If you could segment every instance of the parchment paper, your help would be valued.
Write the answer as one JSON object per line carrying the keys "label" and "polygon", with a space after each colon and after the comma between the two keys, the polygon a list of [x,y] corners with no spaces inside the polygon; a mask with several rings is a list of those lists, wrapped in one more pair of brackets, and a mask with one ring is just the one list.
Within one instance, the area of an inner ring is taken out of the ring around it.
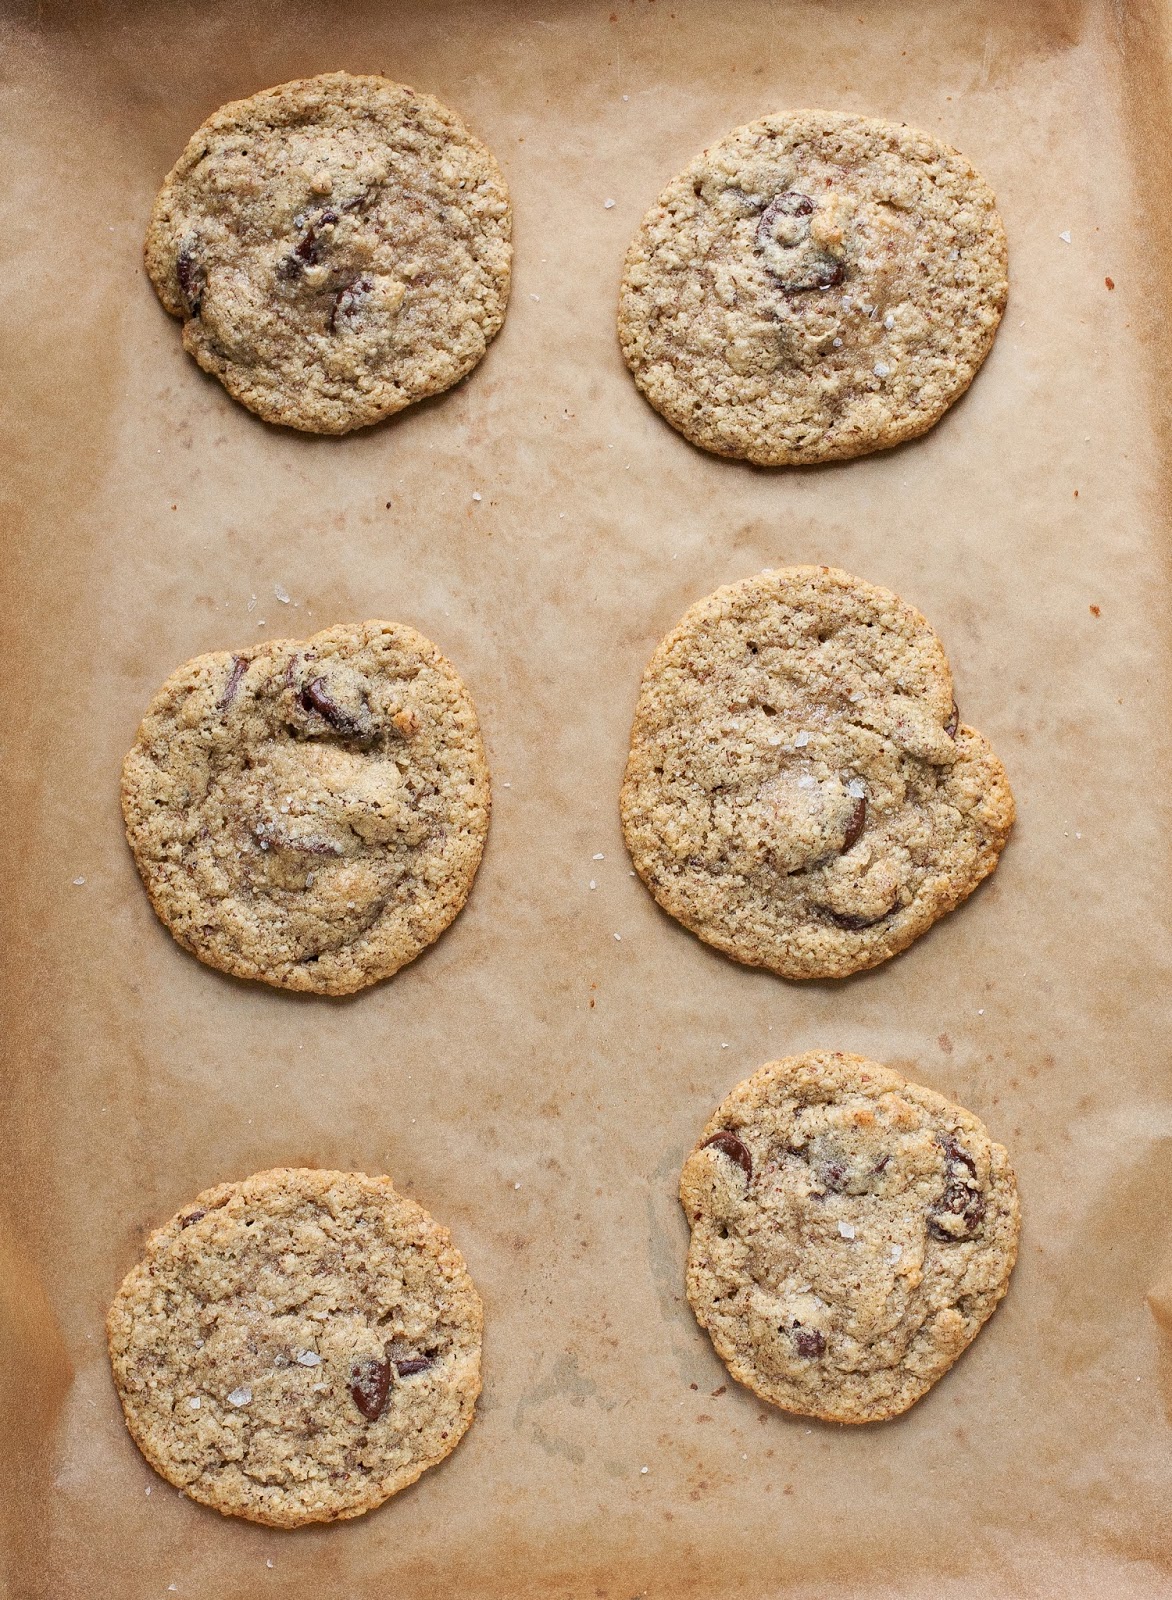
{"label": "parchment paper", "polygon": [[[5,8],[0,228],[6,502],[3,582],[3,1039],[3,1514],[12,1597],[398,1598],[1171,1595],[1172,1310],[1167,489],[1169,62],[1157,0],[852,0],[629,0],[406,4],[58,3]],[[797,986],[732,964],[665,919],[629,871],[615,806],[640,674],[655,643],[693,599],[764,566],[829,561],[893,588],[928,614],[950,649],[962,711],[1008,762],[1021,820],[995,879],[902,957],[852,981]],[[663,184],[704,144],[756,114],[814,104],[903,118],[957,144],[996,188],[1011,241],[1011,303],[992,355],[968,396],[921,442],[852,464],[766,473],[695,451],[644,405],[621,364],[612,324],[624,246]],[[188,656],[370,616],[410,621],[449,652],[478,700],[493,766],[495,810],[487,856],[467,909],[437,947],[391,981],[345,1003],[292,996],[224,979],[181,952],[152,914],[121,835],[119,763],[154,688]],[[125,1433],[104,1354],[102,1316],[147,1231],[205,1186],[278,1163],[385,1170],[452,1228],[487,1303],[486,1385],[476,1424],[449,1462],[358,1523],[287,1534],[226,1520],[189,1502],[149,1471]],[[459,109],[499,156],[516,203],[516,277],[508,323],[480,368],[455,391],[373,431],[323,440],[265,427],[194,367],[141,271],[139,246],[155,188],[193,130],[223,100],[342,65],[411,81]],[[811,1424],[768,1410],[729,1380],[682,1298],[686,1229],[674,1195],[680,1162],[717,1099],[764,1060],[818,1046],[866,1052],[970,1106],[1011,1149],[1023,1192],[1024,1247],[1007,1302],[952,1373],[902,1421],[857,1430]]]}

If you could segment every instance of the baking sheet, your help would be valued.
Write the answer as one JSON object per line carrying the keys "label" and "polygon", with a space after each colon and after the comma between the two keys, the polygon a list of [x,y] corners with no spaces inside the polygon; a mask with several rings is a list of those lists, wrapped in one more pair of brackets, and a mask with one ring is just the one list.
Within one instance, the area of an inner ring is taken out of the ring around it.
{"label": "baking sheet", "polygon": [[[636,1],[353,4],[109,3],[4,8],[0,314],[5,344],[2,785],[4,1116],[0,1182],[5,1568],[11,1596],[364,1597],[1118,1596],[1172,1594],[1169,1476],[1172,1402],[1172,1068],[1169,1061],[1167,408],[1169,209],[1167,9],[1153,0]],[[629,872],[615,804],[639,677],[655,643],[693,599],[764,566],[829,561],[897,590],[932,619],[951,654],[964,718],[988,733],[1011,770],[1021,821],[995,878],[905,955],[854,980],[798,986],[733,965],[667,920]],[[929,128],[962,149],[996,189],[1011,241],[1011,303],[992,355],[969,394],[923,441],[851,464],[767,473],[693,450],[639,399],[615,346],[614,301],[626,241],[662,186],[701,146],[756,114],[804,104],[863,110]],[[479,703],[495,779],[493,833],[469,906],[437,946],[395,979],[346,1002],[280,994],[220,977],[180,951],[152,915],[120,833],[117,771],[146,701],[175,665],[197,653],[371,616],[412,622],[451,655]],[[486,1385],[476,1424],[450,1460],[379,1511],[348,1525],[285,1534],[223,1519],[178,1495],[146,1467],[124,1431],[103,1348],[103,1311],[148,1230],[205,1186],[278,1163],[384,1170],[451,1227],[487,1303]],[[223,100],[339,66],[405,79],[456,107],[497,153],[514,195],[515,289],[506,328],[465,384],[374,431],[322,440],[265,427],[194,367],[140,269],[141,234],[157,184],[199,122]],[[684,1222],[674,1196],[679,1164],[718,1098],[766,1059],[816,1046],[864,1052],[969,1105],[1010,1148],[1023,1192],[1024,1247],[1007,1302],[951,1375],[899,1422],[849,1430],[786,1418],[731,1383],[683,1301]]]}

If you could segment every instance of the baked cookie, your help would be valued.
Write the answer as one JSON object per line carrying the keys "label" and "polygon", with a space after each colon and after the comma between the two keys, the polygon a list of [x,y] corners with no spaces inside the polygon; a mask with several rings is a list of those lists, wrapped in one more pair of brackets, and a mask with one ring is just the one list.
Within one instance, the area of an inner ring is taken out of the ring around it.
{"label": "baked cookie", "polygon": [[338,434],[379,420],[455,383],[475,366],[504,320],[510,277],[510,208],[505,182],[492,156],[454,113],[430,96],[379,77],[334,73],[282,85],[220,108],[195,134],[156,199],[146,239],[146,268],[166,309],[184,322],[184,347],[240,401],[266,420],[317,433]]}
{"label": "baked cookie", "polygon": [[924,433],[968,386],[992,344],[1007,296],[1006,236],[991,191],[962,156],[926,133],[871,118],[816,110],[766,117],[725,135],[673,181],[648,213],[628,252],[620,297],[619,335],[626,360],[649,402],[695,445],[764,465],[812,463],[864,454]]}
{"label": "baked cookie", "polygon": [[226,1514],[282,1528],[356,1516],[382,1503],[451,1453],[471,1422],[480,1386],[482,1304],[450,1236],[417,1203],[397,1193],[389,1179],[334,1171],[277,1169],[208,1190],[148,1238],[144,1259],[124,1279],[107,1317],[107,1332],[114,1379],[130,1433],[151,1466],[190,1497]]}
{"label": "baked cookie", "polygon": [[662,907],[698,935],[737,960],[793,978],[839,977],[876,965],[905,948],[993,871],[1012,824],[1015,806],[1003,767],[982,735],[959,723],[944,649],[924,618],[895,595],[833,568],[809,566],[768,572],[725,588],[694,605],[656,651],[644,676],[620,803],[624,834],[635,867]]}
{"label": "baked cookie", "polygon": [[473,703],[451,665],[429,640],[405,625],[373,621],[332,627],[303,642],[284,639],[198,657],[175,672],[154,697],[122,769],[122,803],[129,843],[156,911],[181,945],[222,971],[288,988],[336,995],[350,993],[397,971],[443,933],[468,896],[483,850],[489,819],[489,776]]}
{"label": "baked cookie", "polygon": [[972,1113],[860,1056],[816,1052],[766,1064],[724,1099],[683,1169],[679,1194],[691,1228],[686,1295],[734,1378],[788,1412],[853,1423],[883,1420],[905,1411],[939,1379],[966,1349],[1005,1293],[1017,1253],[1019,1214],[1015,1180],[1006,1154]]}

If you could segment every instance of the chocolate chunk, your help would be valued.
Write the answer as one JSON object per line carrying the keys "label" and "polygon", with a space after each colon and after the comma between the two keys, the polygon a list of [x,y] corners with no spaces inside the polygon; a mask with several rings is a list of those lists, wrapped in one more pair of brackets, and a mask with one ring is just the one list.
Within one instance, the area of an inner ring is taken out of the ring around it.
{"label": "chocolate chunk", "polygon": [[850,931],[860,931],[876,925],[885,920],[895,908],[894,903],[888,910],[875,917],[867,918],[850,914],[838,913],[828,908],[820,908],[827,917],[838,926]]}
{"label": "chocolate chunk", "polygon": [[761,215],[757,227],[757,238],[760,243],[778,243],[772,232],[773,225],[779,215],[791,217],[806,217],[812,215],[815,209],[813,201],[799,191],[787,191],[772,200]]}
{"label": "chocolate chunk", "polygon": [[347,285],[343,286],[334,296],[327,322],[327,332],[336,333],[339,319],[345,320],[358,306],[363,296],[369,293],[372,287],[371,279],[364,277],[360,277]]}
{"label": "chocolate chunk", "polygon": [[942,1135],[937,1139],[945,1155],[945,1187],[941,1198],[928,1212],[928,1229],[932,1236],[945,1242],[955,1242],[972,1238],[976,1233],[985,1215],[985,1198],[976,1183],[976,1164],[974,1159],[952,1135]]}
{"label": "chocolate chunk", "polygon": [[194,255],[193,248],[194,241],[185,240],[179,249],[176,261],[176,274],[179,286],[189,313],[193,318],[200,315],[203,293],[206,286],[206,275],[203,267]]}
{"label": "chocolate chunk", "polygon": [[865,797],[860,797],[856,801],[847,825],[842,848],[843,852],[849,850],[858,840],[864,829],[867,810],[867,803]]}
{"label": "chocolate chunk", "polygon": [[828,1161],[822,1165],[818,1172],[818,1176],[824,1188],[829,1191],[839,1193],[845,1190],[850,1180],[850,1172],[848,1167],[839,1161]]}
{"label": "chocolate chunk", "polygon": [[744,1170],[747,1180],[751,1181],[753,1168],[751,1153],[739,1137],[730,1130],[722,1129],[702,1142],[701,1148],[715,1147],[734,1161]]}
{"label": "chocolate chunk", "polygon": [[793,1326],[793,1341],[796,1354],[802,1358],[811,1359],[821,1356],[825,1349],[825,1338],[821,1330],[807,1328],[796,1322]]}
{"label": "chocolate chunk", "polygon": [[959,711],[955,699],[952,704],[950,716],[945,726],[945,732],[951,737],[955,739],[957,732],[959,720]]}
{"label": "chocolate chunk", "polygon": [[228,709],[235,697],[240,683],[244,676],[250,664],[250,658],[237,655],[233,656],[233,666],[220,699],[217,704],[217,709],[222,712]]}
{"label": "chocolate chunk", "polygon": [[355,734],[359,731],[356,723],[336,703],[330,695],[324,677],[317,677],[302,688],[299,697],[300,704],[307,712],[316,713],[341,733]]}
{"label": "chocolate chunk", "polygon": [[184,1216],[181,1221],[181,1228],[185,1229],[199,1220],[206,1215],[205,1210],[199,1209]]}
{"label": "chocolate chunk", "polygon": [[431,1360],[425,1357],[415,1357],[403,1359],[396,1359],[395,1364],[397,1373],[400,1378],[412,1375],[429,1369],[432,1364]]}
{"label": "chocolate chunk", "polygon": [[369,1420],[376,1420],[382,1413],[386,1406],[392,1378],[390,1361],[372,1356],[361,1358],[351,1366],[348,1386],[350,1394],[359,1411]]}

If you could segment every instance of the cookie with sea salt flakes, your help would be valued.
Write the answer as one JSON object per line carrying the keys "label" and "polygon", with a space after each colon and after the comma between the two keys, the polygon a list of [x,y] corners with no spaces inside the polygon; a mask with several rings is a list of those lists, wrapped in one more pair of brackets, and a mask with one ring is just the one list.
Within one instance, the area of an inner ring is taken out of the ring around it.
{"label": "cookie with sea salt flakes", "polygon": [[441,935],[465,903],[480,861],[489,823],[489,775],[473,702],[451,664],[430,641],[406,625],[374,621],[328,628],[303,642],[285,639],[199,657],[174,672],[151,702],[122,770],[122,803],[129,843],[155,909],[179,943],[212,967],[286,988],[336,995],[350,993],[395,972]]}
{"label": "cookie with sea salt flakes", "polygon": [[696,934],[737,960],[793,978],[840,977],[878,964],[906,947],[993,872],[1014,820],[1014,803],[1004,768],[982,735],[959,722],[949,667],[940,641],[922,616],[892,593],[832,568],[808,566],[768,572],[724,588],[693,606],[659,646],[643,678],[621,797],[622,825],[634,866],[661,906]]}
{"label": "cookie with sea salt flakes", "polygon": [[222,107],[198,130],[164,183],[152,213],[145,248],[146,268],[167,311],[183,321],[184,348],[238,400],[266,420],[317,433],[340,434],[377,421],[453,384],[476,366],[504,319],[511,271],[511,216],[506,184],[493,157],[456,114],[430,96],[382,78],[338,72],[284,84]]}
{"label": "cookie with sea salt flakes", "polygon": [[143,1259],[125,1278],[107,1316],[107,1332],[114,1379],[130,1434],[152,1467],[191,1498],[224,1513],[284,1528],[357,1516],[377,1506],[449,1455],[469,1427],[480,1388],[482,1304],[450,1235],[416,1203],[396,1192],[389,1178],[335,1171],[276,1169],[206,1191],[148,1238]]}
{"label": "cookie with sea salt flakes", "polygon": [[619,335],[625,358],[648,401],[695,445],[763,465],[812,463],[865,454],[924,433],[967,388],[991,346],[1007,297],[1007,244],[992,192],[965,158],[927,133],[867,117],[820,111],[799,111],[765,118],[730,132],[693,161],[660,195],[629,248],[620,296]]}
{"label": "cookie with sea salt flakes", "polygon": [[687,1269],[687,1299],[733,1376],[762,1398],[791,1412],[849,1424],[883,1420],[905,1411],[943,1375],[971,1343],[1006,1291],[1017,1253],[1019,1213],[1015,1179],[1006,1152],[971,1113],[888,1069],[855,1055],[816,1052],[766,1064],[721,1103],[683,1169],[679,1193],[691,1230]]}

